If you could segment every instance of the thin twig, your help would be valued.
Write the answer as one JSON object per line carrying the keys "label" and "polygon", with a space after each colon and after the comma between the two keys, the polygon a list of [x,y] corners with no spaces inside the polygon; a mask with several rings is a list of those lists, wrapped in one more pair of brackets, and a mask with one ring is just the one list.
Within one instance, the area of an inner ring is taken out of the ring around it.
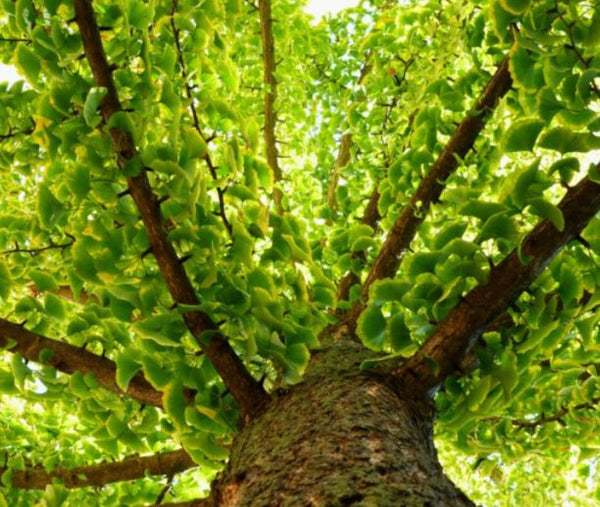
{"label": "thin twig", "polygon": [[[178,5],[178,0],[173,0],[170,21],[176,46],[178,59],[181,69],[182,76],[184,80],[186,93],[190,104],[194,128],[197,132],[204,140],[208,144],[214,137],[206,137],[203,132],[200,126],[199,119],[192,92],[192,88],[189,83],[181,44],[179,36],[180,31],[177,27],[175,21],[175,15]],[[224,197],[225,191],[219,185],[215,184],[219,203],[219,215],[231,239],[233,236],[232,226],[226,215]],[[203,159],[207,165],[212,179],[216,182],[218,178],[207,147],[207,150],[203,157]]]}
{"label": "thin twig", "polygon": [[277,82],[275,76],[275,51],[272,27],[271,0],[259,0],[259,16],[260,20],[263,61],[264,107],[265,122],[264,127],[264,134],[267,162],[273,172],[275,184],[273,196],[278,213],[283,213],[282,202],[283,193],[277,185],[282,179],[282,173],[278,161],[278,155],[276,133],[276,115],[275,104],[277,97]]}

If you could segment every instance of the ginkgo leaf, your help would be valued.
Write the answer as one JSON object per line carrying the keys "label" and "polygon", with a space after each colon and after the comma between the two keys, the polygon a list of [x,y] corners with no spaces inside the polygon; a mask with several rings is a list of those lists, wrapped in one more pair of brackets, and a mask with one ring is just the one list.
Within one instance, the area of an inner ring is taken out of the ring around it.
{"label": "ginkgo leaf", "polygon": [[186,423],[185,413],[186,403],[181,382],[177,380],[173,380],[164,387],[163,394],[163,407],[170,418],[177,426],[184,427]]}
{"label": "ginkgo leaf", "polygon": [[5,261],[0,260],[0,299],[4,300],[7,299],[10,293],[10,289],[12,284],[10,271]]}
{"label": "ginkgo leaf", "polygon": [[16,62],[17,66],[21,72],[30,82],[35,83],[37,82],[41,69],[41,65],[37,55],[28,47],[20,42],[16,51]]}
{"label": "ginkgo leaf", "polygon": [[528,201],[530,211],[539,216],[550,221],[555,226],[557,230],[562,231],[565,225],[564,218],[562,211],[555,205],[543,198],[536,198]]}
{"label": "ginkgo leaf", "polygon": [[357,324],[357,333],[366,346],[374,350],[382,350],[384,339],[384,334],[386,326],[386,321],[378,307],[374,306],[369,306],[363,312],[359,318]]}
{"label": "ginkgo leaf", "polygon": [[529,7],[531,3],[531,0],[500,0],[500,5],[508,12],[512,14],[521,14],[525,12]]}
{"label": "ginkgo leaf", "polygon": [[55,196],[47,185],[42,184],[39,186],[38,201],[38,214],[41,224],[45,227],[50,228],[57,222],[62,215],[63,211],[63,206],[59,200]]}
{"label": "ginkgo leaf", "polygon": [[380,305],[389,301],[401,301],[402,298],[412,286],[410,283],[398,280],[390,279],[383,279],[375,282],[370,288],[370,300],[374,303]]}
{"label": "ginkgo leaf", "polygon": [[83,114],[86,124],[91,127],[94,128],[100,123],[101,119],[98,109],[101,101],[107,93],[107,89],[104,87],[92,87],[88,93],[84,105]]}
{"label": "ginkgo leaf", "polygon": [[600,137],[596,136],[591,133],[586,133],[574,132],[570,129],[563,127],[556,127],[541,135],[538,145],[543,148],[556,151],[562,154],[572,152],[586,152],[591,150],[600,148]]}
{"label": "ginkgo leaf", "polygon": [[544,121],[534,118],[518,120],[510,126],[505,136],[504,143],[504,148],[506,152],[525,151],[532,151],[535,142],[544,125]]}
{"label": "ginkgo leaf", "polygon": [[129,352],[125,351],[116,357],[115,361],[117,369],[116,380],[117,384],[121,390],[126,391],[131,380],[142,367],[138,359],[137,359]]}

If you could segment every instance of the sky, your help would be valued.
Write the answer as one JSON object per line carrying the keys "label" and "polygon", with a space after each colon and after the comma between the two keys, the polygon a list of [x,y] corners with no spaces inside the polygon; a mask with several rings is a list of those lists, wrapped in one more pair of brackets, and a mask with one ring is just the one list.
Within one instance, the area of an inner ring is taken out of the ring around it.
{"label": "sky", "polygon": [[2,64],[0,64],[0,82],[7,81],[11,83],[19,79],[19,76],[16,70],[13,66]]}
{"label": "sky", "polygon": [[359,0],[308,0],[305,11],[317,17],[320,17],[329,13],[333,14],[343,9],[355,6],[358,4]]}

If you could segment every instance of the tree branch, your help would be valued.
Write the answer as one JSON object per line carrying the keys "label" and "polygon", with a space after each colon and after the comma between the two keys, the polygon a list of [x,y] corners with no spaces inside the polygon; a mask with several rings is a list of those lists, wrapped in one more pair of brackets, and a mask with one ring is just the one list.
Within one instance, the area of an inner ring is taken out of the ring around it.
{"label": "tree branch", "polygon": [[352,134],[349,132],[345,132],[342,136],[338,153],[334,166],[328,190],[327,202],[330,209],[330,214],[335,214],[337,207],[337,201],[335,193],[338,185],[340,170],[344,168],[350,161],[351,157],[351,149],[353,145]]}
{"label": "tree branch", "polygon": [[563,417],[573,410],[596,410],[599,403],[600,405],[600,397],[596,397],[589,402],[576,405],[572,407],[564,407],[553,415],[547,416],[542,415],[538,418],[533,420],[520,419],[511,421],[511,424],[520,428],[534,428],[541,425],[556,421],[564,425]]}
{"label": "tree branch", "polygon": [[521,256],[530,261],[526,264],[521,264],[518,249],[513,250],[502,262],[490,271],[487,284],[475,287],[463,299],[437,326],[431,335],[415,354],[397,368],[394,375],[401,381],[416,381],[418,385],[427,390],[435,387],[454,371],[471,344],[476,340],[493,319],[503,313],[509,306],[533,281],[559,251],[570,241],[579,235],[587,223],[600,209],[600,185],[587,177],[569,189],[559,205],[565,221],[565,225],[562,231],[558,231],[548,220],[541,221],[524,239],[520,248]]}
{"label": "tree branch", "polygon": [[[273,172],[275,184],[282,180],[282,173],[278,161],[278,157],[277,142],[275,130],[276,126],[276,117],[275,104],[277,97],[277,83],[274,75],[276,66],[275,57],[274,39],[272,29],[271,0],[258,0],[261,35],[263,62],[263,82],[265,86],[264,94],[264,114],[265,118],[264,131],[264,137],[267,159],[267,161]],[[282,212],[282,190],[275,186],[273,194],[276,207],[278,214]]]}
{"label": "tree branch", "polygon": [[[128,396],[141,403],[162,408],[162,393],[153,388],[140,372],[132,378],[125,393],[116,384],[116,366],[114,362],[106,358],[92,353],[84,349],[37,334],[7,320],[0,319],[0,347],[4,348],[10,345],[9,341],[14,340],[16,344],[6,351],[13,353],[20,353],[24,359],[52,366],[63,373],[70,374],[78,371],[84,374],[91,372],[102,388],[118,394]],[[51,351],[50,357],[44,361],[39,360],[41,351]],[[185,394],[189,401],[193,400],[194,393],[190,391]]]}
{"label": "tree branch", "polygon": [[[563,420],[564,416],[575,410],[596,410],[600,402],[600,397],[596,397],[587,402],[581,403],[572,407],[563,407],[554,414],[546,416],[543,413],[538,417],[534,419],[514,419],[510,420],[511,424],[521,429],[533,429],[539,426],[553,422],[558,422],[565,427],[565,423]],[[503,417],[491,417],[484,420],[495,424],[496,423],[504,419]]]}
{"label": "tree branch", "polygon": [[[189,329],[233,396],[241,406],[244,419],[249,419],[259,414],[269,401],[269,396],[263,388],[250,374],[231,346],[221,334],[217,326],[208,315],[200,311],[189,311],[184,314],[184,319]],[[142,167],[138,176],[127,176],[128,188],[140,212],[149,240],[152,252],[175,303],[194,306],[200,303],[184,268],[167,236],[165,223],[161,214],[159,201],[152,190],[148,179],[146,169]],[[106,57],[90,0],[75,0],[75,18],[80,30],[85,53],[97,85],[107,88],[107,92],[100,105],[102,113],[107,125],[112,115],[122,110],[110,67]],[[113,127],[110,132],[121,170],[130,161],[138,156],[131,134]]]}
{"label": "tree branch", "polygon": [[31,128],[23,131],[18,130],[14,130],[11,128],[9,128],[8,132],[9,133],[0,135],[0,142],[2,142],[8,139],[14,138],[21,135],[29,135],[33,133],[35,129]]}
{"label": "tree branch", "polygon": [[479,133],[483,130],[488,115],[495,108],[499,101],[510,89],[512,81],[508,68],[508,57],[506,57],[488,84],[474,107],[461,122],[450,140],[410,200],[403,208],[388,234],[384,244],[381,249],[368,274],[361,291],[362,300],[356,303],[346,317],[344,322],[352,332],[356,326],[356,320],[365,307],[368,300],[370,286],[377,280],[394,276],[401,262],[404,253],[409,247],[430,206],[438,200],[445,187],[446,180],[457,168],[459,159],[463,159],[472,148]]}
{"label": "tree branch", "polygon": [[70,241],[62,244],[56,244],[50,239],[50,244],[43,247],[31,248],[22,248],[15,241],[15,248],[7,250],[0,251],[0,255],[7,255],[23,253],[28,254],[32,256],[36,256],[43,252],[54,249],[59,249],[62,251],[71,246],[75,243],[75,237],[68,234],[66,235],[70,237]]}
{"label": "tree branch", "polygon": [[[43,489],[51,483],[57,478],[69,489],[84,487],[101,487],[107,484],[144,478],[148,475],[164,475],[171,476],[197,466],[189,455],[182,449],[174,451],[159,453],[148,456],[130,456],[118,462],[105,462],[93,465],[70,468],[58,468],[50,472],[39,466],[22,470],[13,470],[12,475],[12,487],[26,490]],[[6,469],[0,469],[1,475]]]}

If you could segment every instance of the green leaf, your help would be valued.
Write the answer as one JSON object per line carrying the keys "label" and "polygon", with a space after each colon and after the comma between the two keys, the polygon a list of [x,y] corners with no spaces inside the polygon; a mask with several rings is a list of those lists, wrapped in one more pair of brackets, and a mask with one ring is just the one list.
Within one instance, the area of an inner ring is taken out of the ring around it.
{"label": "green leaf", "polygon": [[16,385],[18,386],[22,392],[25,386],[25,382],[26,378],[30,375],[30,371],[27,367],[19,353],[17,353],[12,355],[11,360],[11,367]]}
{"label": "green leaf", "polygon": [[48,291],[54,291],[59,289],[59,285],[54,276],[47,272],[41,270],[35,269],[31,269],[28,273],[30,279],[35,283],[37,290],[41,292]]}
{"label": "green leaf", "polygon": [[506,152],[525,151],[532,151],[535,142],[544,125],[543,121],[532,118],[519,120],[510,126],[504,138],[504,148]]}
{"label": "green leaf", "polygon": [[363,236],[358,238],[351,244],[350,249],[351,252],[355,252],[362,251],[366,250],[370,248],[377,249],[378,244],[372,237]]}
{"label": "green leaf", "polygon": [[69,186],[69,190],[77,196],[81,198],[86,197],[91,189],[90,172],[89,168],[87,164],[78,164],[69,175],[67,182]]}
{"label": "green leaf", "polygon": [[32,83],[36,83],[38,80],[39,74],[41,70],[41,65],[37,55],[28,47],[22,43],[19,43],[15,52],[16,64],[21,74],[22,74]]}
{"label": "green leaf", "polygon": [[528,201],[529,207],[529,211],[542,218],[550,221],[558,231],[562,231],[565,225],[564,218],[561,210],[555,205],[543,198],[536,198]]}
{"label": "green leaf", "polygon": [[439,250],[443,248],[455,238],[461,238],[465,232],[467,228],[467,223],[453,223],[448,225],[444,226],[440,232],[436,233],[433,239],[433,246],[432,244],[434,250]]}
{"label": "green leaf", "polygon": [[0,369],[0,394],[14,395],[19,393],[19,392],[15,385],[14,380],[13,373]]}
{"label": "green leaf", "polygon": [[187,129],[183,134],[184,146],[186,147],[187,153],[190,158],[201,158],[205,156],[207,152],[208,147],[205,141],[195,129]]}
{"label": "green leaf", "polygon": [[109,433],[112,437],[117,438],[123,433],[127,427],[127,423],[123,420],[112,413],[106,421],[106,427]]}
{"label": "green leaf", "polygon": [[411,256],[407,261],[407,272],[412,279],[415,279],[419,274],[428,272],[433,273],[437,264],[442,261],[447,257],[447,254],[440,252],[419,252]]}
{"label": "green leaf", "polygon": [[144,375],[154,388],[160,390],[170,382],[172,378],[172,376],[169,371],[160,366],[155,360],[147,356],[141,358]]}
{"label": "green leaf", "polygon": [[528,10],[532,0],[499,0],[501,5],[503,9],[512,14],[521,14]]}
{"label": "green leaf", "polygon": [[213,433],[217,435],[221,434],[225,429],[226,427],[205,414],[200,412],[196,407],[190,406],[185,407],[185,415],[186,423],[201,431],[206,432]]}
{"label": "green leaf", "polygon": [[50,293],[47,293],[44,300],[44,305],[46,313],[50,316],[57,319],[62,319],[66,316],[66,312],[64,304],[62,300],[56,296]]}
{"label": "green leaf", "polygon": [[63,206],[59,200],[54,195],[46,184],[40,184],[38,195],[38,216],[43,227],[50,228],[57,223],[63,212]]}
{"label": "green leaf", "polygon": [[357,324],[357,333],[367,347],[373,350],[378,351],[382,349],[384,340],[384,334],[386,326],[386,321],[378,307],[374,306],[368,306],[359,317]]}
{"label": "green leaf", "polygon": [[493,380],[490,375],[486,375],[475,384],[471,389],[467,397],[467,405],[470,411],[477,411],[478,409],[485,400],[491,389]]}
{"label": "green leaf", "polygon": [[94,129],[101,121],[101,117],[98,113],[98,108],[102,100],[107,92],[107,88],[103,87],[92,87],[88,93],[84,105],[83,114],[86,124]]}
{"label": "green leaf", "polygon": [[506,42],[510,36],[510,32],[509,27],[515,16],[505,10],[502,6],[500,0],[491,0],[490,5],[490,16],[494,33],[501,41]]}
{"label": "green leaf", "polygon": [[69,388],[74,394],[80,398],[84,399],[90,397],[90,390],[87,384],[85,383],[84,378],[82,373],[76,370],[69,378]]}
{"label": "green leaf", "polygon": [[124,111],[117,111],[111,115],[107,125],[108,129],[117,129],[123,132],[131,133],[135,138],[135,126],[130,114]]}
{"label": "green leaf", "polygon": [[491,216],[490,218],[486,220],[481,228],[477,241],[482,242],[488,239],[504,239],[513,242],[518,241],[519,235],[519,231],[517,226],[513,219],[505,212],[501,212]]}
{"label": "green leaf", "polygon": [[181,427],[185,427],[186,423],[185,413],[186,403],[182,385],[180,381],[176,379],[168,383],[164,389],[163,396],[163,406],[167,414],[175,425]]}
{"label": "green leaf", "polygon": [[193,452],[194,450],[201,451],[208,459],[223,460],[227,459],[229,452],[225,449],[216,443],[211,435],[203,435],[198,433],[191,436],[186,435],[181,439],[182,443],[186,450]]}
{"label": "green leaf", "polygon": [[127,350],[125,350],[116,357],[115,361],[117,370],[116,377],[116,382],[120,389],[125,392],[126,391],[131,380],[142,367],[138,359],[134,357],[133,353]]}
{"label": "green leaf", "polygon": [[565,305],[568,305],[572,300],[581,298],[583,291],[583,286],[579,274],[567,266],[563,264],[560,271],[559,286],[559,294]]}
{"label": "green leaf", "polygon": [[94,283],[101,283],[101,281],[98,277],[98,273],[94,262],[94,258],[83,248],[76,248],[73,252],[73,266],[75,269],[75,274],[83,280]]}
{"label": "green leaf", "polygon": [[537,90],[543,86],[544,82],[543,74],[541,68],[536,65],[536,61],[527,49],[516,43],[511,51],[509,62],[509,69],[513,79],[519,85],[528,90]]}
{"label": "green leaf", "polygon": [[460,215],[473,216],[484,221],[496,214],[509,211],[508,207],[502,204],[494,202],[489,202],[472,199],[461,207],[459,210]]}
{"label": "green leaf", "polygon": [[575,157],[565,157],[553,163],[547,171],[551,174],[558,171],[563,181],[568,182],[579,172],[580,168],[580,164],[579,160]]}
{"label": "green leaf", "polygon": [[306,345],[302,343],[298,343],[287,346],[284,355],[286,362],[290,364],[295,368],[301,372],[307,365],[310,358],[310,353]]}
{"label": "green leaf", "polygon": [[582,133],[576,132],[564,127],[555,127],[541,135],[538,145],[543,148],[556,151],[562,154],[572,152],[586,152],[600,148],[600,138],[590,133]]}
{"label": "green leaf", "polygon": [[6,263],[2,260],[0,260],[0,299],[5,300],[9,297],[10,293],[11,285],[12,285],[11,274]]}
{"label": "green leaf", "polygon": [[504,394],[505,400],[509,402],[512,392],[518,383],[519,380],[517,362],[517,357],[512,350],[508,349],[502,352],[499,366],[495,367],[493,371],[493,376],[500,381]]}
{"label": "green leaf", "polygon": [[387,278],[385,279],[379,280],[372,284],[370,288],[369,295],[370,301],[378,305],[380,305],[389,301],[395,301],[400,302],[402,298],[412,286],[410,283]]}
{"label": "green leaf", "polygon": [[416,345],[412,340],[410,331],[405,322],[405,316],[401,313],[397,313],[391,317],[386,331],[389,337],[389,340],[393,351],[402,355],[405,356],[416,351]]}

